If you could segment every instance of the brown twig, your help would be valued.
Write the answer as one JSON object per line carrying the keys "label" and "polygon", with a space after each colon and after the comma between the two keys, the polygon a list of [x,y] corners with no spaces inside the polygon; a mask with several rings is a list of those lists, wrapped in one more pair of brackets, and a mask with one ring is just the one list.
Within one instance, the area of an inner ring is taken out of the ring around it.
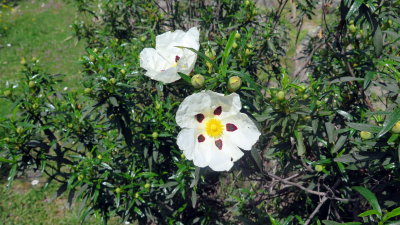
{"label": "brown twig", "polygon": [[322,206],[329,198],[326,196],[324,196],[320,202],[309,217],[308,218],[304,224],[305,225],[311,224],[310,223],[311,221],[317,213]]}

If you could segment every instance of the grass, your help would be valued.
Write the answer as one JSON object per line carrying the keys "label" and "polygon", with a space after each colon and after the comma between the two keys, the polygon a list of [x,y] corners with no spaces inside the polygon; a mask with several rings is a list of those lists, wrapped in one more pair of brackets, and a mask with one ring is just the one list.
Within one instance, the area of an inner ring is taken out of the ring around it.
{"label": "grass", "polygon": [[[78,59],[84,52],[84,45],[83,41],[77,42],[73,35],[73,31],[71,25],[76,17],[77,9],[73,4],[66,1],[56,0],[46,0],[40,1],[29,0],[25,1],[19,1],[15,7],[0,7],[0,83],[3,87],[7,81],[16,82],[23,76],[19,72],[24,68],[21,64],[21,59],[30,60],[35,57],[37,58],[45,71],[52,74],[64,74],[62,83],[57,86],[62,87],[68,87],[74,89],[79,87],[80,67]],[[10,108],[11,103],[0,99],[0,117],[4,117],[10,113]]]}
{"label": "grass", "polygon": [[[0,182],[0,225],[25,225],[29,224],[38,225],[76,225],[80,224],[79,202],[70,209],[67,203],[66,196],[62,196],[59,198],[54,198],[54,194],[59,186],[52,184],[46,189],[42,189],[43,182],[33,187],[29,179],[16,179],[11,189],[6,189],[5,184]],[[83,224],[101,224],[101,220],[91,217]],[[109,224],[112,225],[123,224],[116,218],[112,218]]]}
{"label": "grass", "polygon": [[64,1],[56,0],[46,0],[44,1],[24,1],[20,2],[12,10],[3,8],[1,12],[3,20],[1,26],[6,29],[5,35],[0,35],[0,80],[3,84],[7,80],[15,81],[19,77],[17,74],[22,68],[20,62],[22,58],[28,59],[38,58],[46,71],[50,73],[58,73],[65,74],[64,85],[76,87],[76,79],[79,75],[80,66],[78,60],[79,56],[84,52],[84,42],[77,43],[73,36],[73,31],[70,26],[73,22],[77,11],[73,5]]}

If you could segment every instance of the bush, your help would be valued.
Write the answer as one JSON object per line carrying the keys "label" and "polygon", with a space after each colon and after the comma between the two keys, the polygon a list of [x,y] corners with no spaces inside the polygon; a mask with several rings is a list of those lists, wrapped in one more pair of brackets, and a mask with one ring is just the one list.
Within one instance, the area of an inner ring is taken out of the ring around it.
{"label": "bush", "polygon": [[[195,1],[150,2],[133,0],[100,1],[99,5],[83,0],[76,0],[82,16],[91,20],[78,20],[73,26],[78,37],[88,41],[87,53],[81,60],[85,77],[82,83],[85,92],[61,91],[52,88],[58,77],[41,71],[36,61],[25,63],[24,78],[16,85],[10,85],[2,90],[4,97],[15,103],[13,114],[1,121],[3,137],[0,157],[1,165],[9,168],[9,184],[16,175],[30,169],[41,170],[47,174],[49,181],[61,182],[58,194],[68,191],[69,201],[78,198],[85,203],[82,220],[91,214],[99,215],[105,224],[113,216],[141,224],[322,224],[338,224],[332,221],[345,222],[383,223],[398,219],[399,200],[392,194],[398,192],[399,136],[396,123],[400,120],[398,104],[400,58],[398,49],[399,21],[396,17],[400,10],[399,2],[342,1],[335,14],[327,15],[327,5],[323,6],[321,33],[310,40],[305,52],[308,75],[307,82],[300,83],[293,73],[293,68],[284,65],[289,44],[289,23],[283,16],[287,1],[279,3],[276,9],[262,9],[250,1],[218,0],[213,2]],[[203,89],[228,94],[234,91],[240,95],[244,113],[255,119],[262,134],[252,150],[236,162],[230,172],[218,173],[208,168],[195,167],[182,153],[175,142],[179,131],[175,119],[175,113],[184,98]],[[195,25],[200,29],[200,47],[197,62],[192,74],[178,74],[183,78],[169,85],[149,79],[139,64],[140,51],[145,48],[154,47],[155,37],[169,30],[187,30]],[[318,6],[311,1],[298,1],[299,24],[312,17]],[[191,75],[199,74],[204,77],[204,84],[193,87]],[[326,16],[336,16],[337,20],[327,21]],[[375,93],[382,88],[384,93]]]}

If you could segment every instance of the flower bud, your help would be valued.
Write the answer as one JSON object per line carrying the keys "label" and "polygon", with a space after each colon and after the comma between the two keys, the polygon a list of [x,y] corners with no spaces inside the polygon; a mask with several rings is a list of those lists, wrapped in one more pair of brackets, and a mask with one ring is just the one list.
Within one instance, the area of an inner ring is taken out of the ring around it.
{"label": "flower bud", "polygon": [[116,83],[116,79],[114,78],[112,78],[108,81],[112,84],[115,84]]}
{"label": "flower bud", "polygon": [[102,159],[102,155],[100,154],[96,157],[100,160]]}
{"label": "flower bud", "polygon": [[147,37],[144,36],[140,37],[140,41],[143,42],[147,41],[146,40],[146,38]]}
{"label": "flower bud", "polygon": [[235,37],[235,39],[239,39],[241,36],[239,32],[236,32]]}
{"label": "flower bud", "polygon": [[120,70],[121,74],[125,74],[127,72],[123,69]]}
{"label": "flower bud", "polygon": [[93,55],[90,55],[89,57],[90,61],[94,62],[96,59]]}
{"label": "flower bud", "polygon": [[79,181],[82,181],[84,179],[84,175],[79,175],[78,178]]}
{"label": "flower bud", "polygon": [[315,169],[315,171],[319,172],[323,171],[324,167],[323,165],[316,165],[314,169]]}
{"label": "flower bud", "polygon": [[7,137],[2,140],[5,141],[7,143],[11,142],[10,141],[10,138]]}
{"label": "flower bud", "polygon": [[37,109],[39,107],[37,103],[34,103],[32,106],[33,109]]}
{"label": "flower bud", "polygon": [[95,47],[93,50],[94,53],[97,53],[98,51],[97,47],[96,49]]}
{"label": "flower bud", "polygon": [[279,91],[276,96],[278,97],[276,98],[280,101],[284,100],[285,98],[286,93],[283,91]]}
{"label": "flower bud", "polygon": [[34,88],[36,85],[37,84],[33,81],[30,81],[28,84],[29,88]]}
{"label": "flower bud", "polygon": [[360,136],[363,140],[367,140],[373,138],[373,136],[371,132],[366,131],[362,131],[360,132]]}
{"label": "flower bud", "polygon": [[26,60],[23,56],[20,61],[20,64],[25,65],[26,64]]}
{"label": "flower bud", "polygon": [[85,94],[90,94],[92,91],[92,89],[90,88],[85,88],[84,91]]}
{"label": "flower bud", "polygon": [[252,50],[247,48],[245,51],[245,55],[248,56],[252,54]]}
{"label": "flower bud", "polygon": [[5,90],[3,93],[4,96],[6,97],[10,97],[12,94],[11,90]]}
{"label": "flower bud", "polygon": [[22,134],[24,130],[22,127],[17,127],[16,131],[18,134]]}
{"label": "flower bud", "polygon": [[115,189],[116,194],[117,193],[118,194],[122,192],[122,189],[118,187]]}
{"label": "flower bud", "polygon": [[240,77],[238,76],[232,76],[234,77],[230,77],[228,81],[228,85],[227,87],[230,92],[234,92],[238,90],[238,88],[239,90],[242,84],[242,81]]}
{"label": "flower bud", "polygon": [[348,25],[350,26],[348,27],[350,32],[353,33],[354,33],[358,30],[357,29],[354,24],[350,24],[352,25]]}
{"label": "flower bud", "polygon": [[201,74],[198,74],[194,75],[191,79],[191,83],[194,88],[202,88],[204,85],[205,80],[204,76],[200,75]]}
{"label": "flower bud", "polygon": [[214,60],[216,58],[216,54],[214,50],[212,48],[211,50],[207,49],[205,52],[205,55],[212,60]]}
{"label": "flower bud", "polygon": [[158,132],[153,132],[152,134],[152,138],[155,139],[159,138],[158,137]]}
{"label": "flower bud", "polygon": [[232,45],[232,48],[236,49],[238,46],[236,42],[235,41]]}
{"label": "flower bud", "polygon": [[144,186],[144,188],[148,189],[149,188],[152,186],[148,183],[147,182]]}
{"label": "flower bud", "polygon": [[396,122],[396,124],[392,127],[391,131],[396,134],[399,134],[400,132],[400,121]]}

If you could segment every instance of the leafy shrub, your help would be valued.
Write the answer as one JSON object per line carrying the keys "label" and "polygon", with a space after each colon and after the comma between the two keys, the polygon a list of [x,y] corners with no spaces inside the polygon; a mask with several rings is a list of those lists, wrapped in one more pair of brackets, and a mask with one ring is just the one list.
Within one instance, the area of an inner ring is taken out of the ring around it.
{"label": "leafy shrub", "polygon": [[[392,194],[398,192],[399,135],[398,82],[400,60],[398,47],[399,25],[399,3],[389,1],[341,1],[336,14],[338,20],[330,22],[326,20],[328,6],[323,6],[321,34],[310,40],[305,52],[307,61],[308,81],[301,83],[291,76],[293,68],[283,66],[289,44],[289,27],[282,15],[288,1],[280,1],[276,9],[261,9],[251,1],[218,0],[213,2],[195,1],[101,1],[95,5],[92,1],[76,0],[82,16],[91,18],[78,20],[73,26],[78,37],[88,41],[87,53],[81,60],[85,78],[81,83],[85,88],[83,93],[60,91],[53,88],[57,76],[44,73],[33,60],[25,65],[24,77],[18,85],[9,84],[3,91],[3,96],[14,102],[14,113],[1,121],[3,134],[1,158],[2,166],[9,167],[9,183],[18,174],[32,168],[45,172],[51,181],[61,182],[58,194],[68,191],[71,202],[76,196],[85,203],[82,219],[91,214],[99,215],[105,224],[111,216],[118,215],[125,221],[136,221],[141,224],[220,224],[225,223],[264,224],[332,224],[354,221],[387,222],[397,218],[398,199]],[[175,114],[180,103],[190,94],[205,89],[227,94],[233,91],[232,84],[228,84],[233,77],[241,79],[241,87],[235,91],[240,95],[244,111],[258,121],[262,136],[252,150],[236,163],[230,173],[216,173],[207,168],[194,167],[191,161],[186,160],[176,144],[176,137],[179,130],[175,121]],[[166,31],[178,29],[186,30],[197,25],[200,30],[200,48],[196,65],[192,74],[180,74],[182,79],[170,85],[148,79],[139,65],[139,53],[144,48],[154,46],[156,36]],[[308,17],[312,17],[317,5],[310,1],[298,1],[299,25]],[[192,87],[191,77],[196,73],[205,77],[203,86]],[[358,193],[365,197],[376,211],[361,212],[369,209]],[[392,214],[383,217],[378,203]],[[384,93],[373,93],[384,88]]]}

